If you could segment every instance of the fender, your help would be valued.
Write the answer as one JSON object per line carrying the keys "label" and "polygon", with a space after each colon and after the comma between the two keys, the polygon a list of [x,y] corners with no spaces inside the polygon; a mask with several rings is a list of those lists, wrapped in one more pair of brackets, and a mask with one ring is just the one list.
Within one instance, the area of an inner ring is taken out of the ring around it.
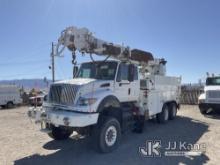
{"label": "fender", "polygon": [[120,108],[120,103],[118,99],[114,96],[112,95],[108,95],[110,96],[105,97],[100,103],[97,110],[98,113],[102,112],[103,110],[109,107]]}
{"label": "fender", "polygon": [[205,93],[203,93],[199,95],[198,100],[205,100],[206,98],[206,97]]}
{"label": "fender", "polygon": [[175,103],[177,107],[177,109],[180,109],[180,104],[176,102],[178,101],[174,100],[173,100],[171,101],[166,102],[162,105],[168,104],[167,105],[173,104],[171,103]]}

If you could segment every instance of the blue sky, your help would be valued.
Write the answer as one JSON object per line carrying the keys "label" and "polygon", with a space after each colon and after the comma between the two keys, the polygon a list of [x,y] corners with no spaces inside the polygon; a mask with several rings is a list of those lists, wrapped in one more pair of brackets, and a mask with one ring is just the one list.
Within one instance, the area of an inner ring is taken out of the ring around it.
{"label": "blue sky", "polygon": [[[152,52],[156,58],[164,58],[168,61],[167,66],[168,75],[183,76],[183,82],[198,82],[198,79],[205,77],[206,72],[215,73],[220,73],[219,57],[220,57],[220,0],[117,0],[34,0],[0,0],[0,46],[1,50],[0,57],[0,79],[40,78],[46,77],[51,79],[51,73],[48,67],[50,64],[50,56],[51,42],[57,40],[62,30],[69,26],[87,27],[98,37],[105,40],[116,43],[123,43],[133,48],[137,48]],[[56,78],[59,79],[71,78],[72,69],[70,52],[66,51],[63,58],[56,58]],[[79,54],[77,62],[88,61],[90,58],[82,58]]]}

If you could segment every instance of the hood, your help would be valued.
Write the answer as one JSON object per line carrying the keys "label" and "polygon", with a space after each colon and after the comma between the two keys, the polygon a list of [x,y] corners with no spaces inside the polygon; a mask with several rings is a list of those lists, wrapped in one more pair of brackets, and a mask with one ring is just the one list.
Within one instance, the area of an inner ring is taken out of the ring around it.
{"label": "hood", "polygon": [[[80,97],[92,97],[97,96],[97,98],[100,97],[100,93],[101,93],[107,90],[108,91],[112,89],[113,89],[114,80],[101,80],[85,78],[75,78],[73,79],[55,82],[54,85],[52,84],[50,91],[56,97],[53,97],[51,101],[50,98],[48,104],[44,102],[44,106],[54,106],[67,105],[71,107],[73,106],[77,106],[77,101],[78,101]],[[64,97],[62,97],[62,104],[61,101],[59,98],[60,92],[62,92],[63,90]],[[56,86],[63,86],[62,89],[61,91],[60,88],[60,87],[57,88]],[[72,96],[70,97],[67,96]]]}
{"label": "hood", "polygon": [[66,84],[79,85],[83,85],[88,84],[92,82],[97,81],[96,79],[86,78],[75,78],[73,79],[60,81],[53,83],[56,84]]}
{"label": "hood", "polygon": [[209,91],[216,90],[220,90],[220,86],[205,86],[204,91]]}
{"label": "hood", "polygon": [[60,81],[53,83],[56,84],[67,84],[80,86],[80,92],[79,92],[81,96],[82,93],[82,95],[86,93],[90,93],[92,91],[100,89],[108,89],[112,87],[113,87],[113,85],[114,81],[112,80],[100,80],[88,78],[75,78],[73,79]]}

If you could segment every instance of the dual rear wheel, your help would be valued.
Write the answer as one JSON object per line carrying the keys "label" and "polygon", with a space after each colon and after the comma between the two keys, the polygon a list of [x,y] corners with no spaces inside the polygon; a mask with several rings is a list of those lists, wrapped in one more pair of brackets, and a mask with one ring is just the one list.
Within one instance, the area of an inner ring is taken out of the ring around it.
{"label": "dual rear wheel", "polygon": [[162,112],[158,114],[157,115],[157,119],[158,123],[165,123],[169,120],[173,120],[176,116],[177,112],[177,107],[176,103],[172,103],[168,104],[164,104],[163,109],[162,107]]}

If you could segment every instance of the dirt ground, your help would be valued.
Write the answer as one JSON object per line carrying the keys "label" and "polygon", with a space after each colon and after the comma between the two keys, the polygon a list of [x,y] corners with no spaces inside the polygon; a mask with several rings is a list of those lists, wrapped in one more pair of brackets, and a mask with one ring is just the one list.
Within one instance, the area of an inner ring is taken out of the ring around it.
{"label": "dirt ground", "polygon": [[[34,165],[45,164],[62,165],[60,164],[70,165],[68,164],[74,165],[95,164],[93,165],[121,164],[132,165],[136,164],[140,165],[153,164],[194,164],[198,165],[203,164],[219,164],[220,158],[220,113],[213,113],[207,116],[204,116],[199,113],[197,106],[182,106],[176,119],[165,124],[164,125],[158,124],[154,121],[147,121],[144,133],[140,134],[136,134],[129,132],[123,134],[121,144],[117,150],[108,154],[104,154],[96,153],[91,147],[91,142],[88,138],[75,140],[75,136],[65,141],[54,141],[45,134],[39,131],[40,126],[31,122],[26,115],[28,107],[22,107],[8,110],[6,109],[0,109],[0,165],[6,165],[10,164],[23,165],[30,164]],[[199,156],[164,156],[162,153],[161,157],[145,157],[139,153],[139,147],[144,147],[147,140],[161,140],[161,152],[163,152],[169,141],[172,142],[185,142],[191,144],[205,144],[206,152]]]}

